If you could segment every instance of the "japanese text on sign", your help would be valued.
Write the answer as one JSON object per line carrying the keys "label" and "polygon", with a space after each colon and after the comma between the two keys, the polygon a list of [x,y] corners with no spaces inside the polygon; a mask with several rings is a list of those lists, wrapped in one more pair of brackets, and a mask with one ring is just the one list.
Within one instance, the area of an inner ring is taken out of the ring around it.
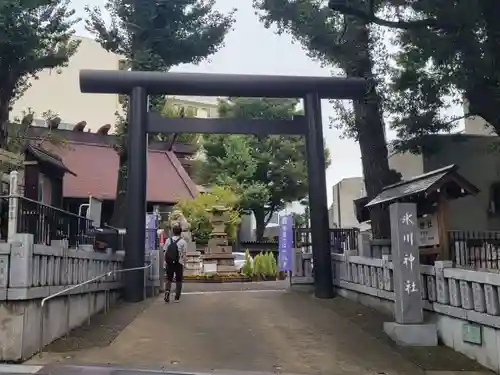
{"label": "japanese text on sign", "polygon": [[413,264],[415,260],[415,256],[414,258],[413,254],[405,254],[403,261],[403,263],[405,266],[410,268],[410,270],[413,270]]}
{"label": "japanese text on sign", "polygon": [[279,266],[281,271],[287,271],[291,270],[292,250],[292,221],[289,215],[280,217],[279,244]]}
{"label": "japanese text on sign", "polygon": [[408,213],[405,213],[401,219],[401,222],[406,225],[414,225],[414,222],[412,218],[413,214],[411,214],[407,212]]}
{"label": "japanese text on sign", "polygon": [[410,294],[414,292],[417,292],[416,283],[410,280],[406,280],[404,288],[406,293]]}

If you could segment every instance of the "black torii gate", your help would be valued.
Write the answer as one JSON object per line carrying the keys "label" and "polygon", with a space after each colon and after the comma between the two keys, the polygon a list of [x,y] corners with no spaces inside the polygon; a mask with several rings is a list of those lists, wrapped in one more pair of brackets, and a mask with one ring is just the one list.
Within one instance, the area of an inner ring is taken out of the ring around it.
{"label": "black torii gate", "polygon": [[[124,268],[142,267],[144,263],[147,167],[147,133],[192,133],[287,134],[304,135],[306,140],[313,257],[315,268],[315,295],[319,298],[334,298],[331,262],[331,252],[329,230],[321,108],[321,99],[350,99],[363,98],[368,82],[362,78],[240,75],[149,72],[129,71],[81,70],[80,75],[80,88],[83,93],[118,94],[129,95],[128,157],[127,232]],[[288,120],[269,121],[265,120],[166,118],[154,113],[148,113],[148,95],[188,95],[240,97],[299,98],[304,100],[305,117]],[[125,274],[125,297],[128,301],[137,302],[143,300],[144,271],[132,271]]]}

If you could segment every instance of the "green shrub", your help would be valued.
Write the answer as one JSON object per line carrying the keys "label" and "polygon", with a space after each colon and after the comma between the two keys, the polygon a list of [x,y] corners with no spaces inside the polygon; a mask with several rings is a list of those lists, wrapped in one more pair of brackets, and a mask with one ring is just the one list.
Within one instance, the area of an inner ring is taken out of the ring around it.
{"label": "green shrub", "polygon": [[269,254],[267,251],[266,253],[262,253],[263,263],[263,268],[262,272],[263,276],[271,276],[272,270],[272,265],[270,261]]}
{"label": "green shrub", "polygon": [[254,268],[252,265],[251,257],[248,248],[245,252],[245,262],[242,268],[242,274],[248,277],[252,277],[254,273]]}
{"label": "green shrub", "polygon": [[277,276],[278,272],[278,267],[276,259],[273,253],[271,252],[269,252],[270,261],[271,267],[271,276]]}
{"label": "green shrub", "polygon": [[259,254],[254,257],[253,268],[253,275],[256,276],[261,276],[263,272],[263,259],[262,254]]}

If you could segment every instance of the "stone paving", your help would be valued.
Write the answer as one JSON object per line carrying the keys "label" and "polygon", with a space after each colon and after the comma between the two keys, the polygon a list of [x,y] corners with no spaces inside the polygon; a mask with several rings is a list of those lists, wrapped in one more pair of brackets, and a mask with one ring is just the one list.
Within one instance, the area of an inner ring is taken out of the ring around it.
{"label": "stone paving", "polygon": [[[286,282],[239,284],[185,284],[186,293],[179,304],[166,304],[159,298],[142,304],[141,310],[135,305],[124,305],[100,320],[96,318],[89,329],[73,332],[69,340],[61,340],[50,347],[41,361],[37,356],[27,363],[89,364],[112,365],[165,370],[198,371],[227,370],[317,375],[354,374],[426,374],[443,375],[453,371],[484,372],[480,366],[448,348],[397,348],[381,332],[381,323],[388,317],[339,297],[332,300],[318,300],[309,295],[288,292]],[[85,336],[95,331],[111,332],[112,339],[97,335],[95,344],[76,345]],[[119,315],[125,315],[133,307],[137,310],[124,320],[121,332],[117,333]],[[129,325],[126,321],[133,315],[137,316]],[[115,329],[106,329],[111,324]]]}

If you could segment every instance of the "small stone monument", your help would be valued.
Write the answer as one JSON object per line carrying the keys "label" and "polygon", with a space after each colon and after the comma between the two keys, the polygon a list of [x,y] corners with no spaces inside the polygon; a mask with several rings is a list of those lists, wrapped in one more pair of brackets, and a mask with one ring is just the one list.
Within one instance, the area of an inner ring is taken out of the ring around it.
{"label": "small stone monument", "polygon": [[170,227],[178,225],[182,228],[182,232],[181,237],[186,241],[188,246],[187,253],[187,261],[184,267],[184,275],[196,275],[201,274],[202,268],[201,257],[201,253],[196,250],[196,245],[193,241],[189,223],[186,219],[183,214],[180,210],[176,210],[171,213],[170,218]]}
{"label": "small stone monument", "polygon": [[202,256],[204,267],[204,272],[227,273],[238,273],[234,263],[234,256],[232,253],[232,246],[228,245],[227,235],[225,229],[226,214],[229,209],[223,206],[215,206],[206,210],[211,213],[211,223],[213,227],[205,254]]}
{"label": "small stone monument", "polygon": [[419,255],[419,230],[418,226],[416,204],[412,203],[393,203],[390,207],[391,235],[394,282],[395,307],[395,322],[384,322],[384,330],[397,344],[405,346],[437,346],[437,328],[435,324],[425,324],[423,316],[423,303],[421,293],[421,281]]}

